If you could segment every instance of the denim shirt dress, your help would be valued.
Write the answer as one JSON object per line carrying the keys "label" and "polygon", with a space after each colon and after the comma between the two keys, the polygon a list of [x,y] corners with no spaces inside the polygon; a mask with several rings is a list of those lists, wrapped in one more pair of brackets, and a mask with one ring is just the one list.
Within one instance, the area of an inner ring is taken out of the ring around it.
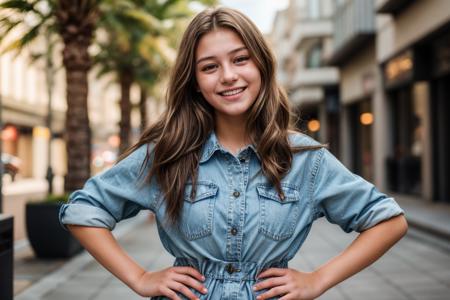
{"label": "denim shirt dress", "polygon": [[[330,222],[338,225],[346,232],[354,231],[361,232],[385,220],[403,213],[395,201],[379,191],[370,183],[349,171],[326,148],[304,151],[294,154],[291,169],[281,182],[283,194],[282,198],[262,173],[257,151],[252,145],[243,149],[235,156],[220,145],[213,131],[204,145],[200,158],[195,199],[190,198],[192,184],[186,185],[182,216],[178,226],[170,225],[165,218],[166,203],[155,180],[149,183],[143,180],[148,171],[148,165],[141,176],[141,166],[149,147],[144,145],[111,168],[89,179],[83,189],[73,192],[70,198],[70,202],[62,207],[60,213],[60,223],[108,228],[112,230],[118,221],[135,216],[142,208],[154,212],[161,241],[167,251],[175,257],[174,266],[192,266],[206,277],[205,284],[209,294],[203,295],[191,289],[200,299],[253,299],[264,291],[252,292],[252,286],[257,282],[256,277],[262,270],[272,267],[286,268],[305,240],[314,220],[323,216]],[[318,145],[314,140],[300,133],[292,133],[289,141],[296,146]],[[168,299],[161,296],[152,299]]]}

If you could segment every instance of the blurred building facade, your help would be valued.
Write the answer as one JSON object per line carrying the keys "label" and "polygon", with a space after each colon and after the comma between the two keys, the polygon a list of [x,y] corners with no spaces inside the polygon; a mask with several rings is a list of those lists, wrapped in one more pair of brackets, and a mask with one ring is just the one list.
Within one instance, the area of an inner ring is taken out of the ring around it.
{"label": "blurred building facade", "polygon": [[275,47],[278,59],[279,68],[278,72],[281,83],[286,89],[297,110],[299,118],[298,125],[314,137],[320,140],[326,140],[334,151],[338,151],[339,141],[336,134],[338,129],[338,106],[339,102],[338,95],[339,72],[338,68],[324,64],[324,59],[332,49],[332,36],[333,30],[332,17],[334,9],[334,0],[318,0],[314,1],[300,0],[292,0],[286,9],[277,13],[271,38]]}
{"label": "blurred building facade", "polygon": [[[2,122],[1,135],[3,144],[2,151],[20,158],[21,162],[19,173],[19,178],[45,178],[46,174],[48,157],[47,152],[50,133],[47,128],[48,98],[45,63],[41,61],[30,65],[30,57],[33,53],[26,49],[20,54],[9,52],[0,56],[0,92],[2,99]],[[65,171],[64,154],[64,143],[62,137],[64,126],[64,114],[65,106],[64,89],[65,85],[61,72],[57,70],[54,74],[55,82],[52,94],[52,126],[54,139],[52,145],[53,154],[52,164],[55,175],[63,175]],[[34,50],[44,47],[44,41],[40,41]],[[7,36],[11,40],[18,37],[19,32],[15,31],[17,35]]]}
{"label": "blurred building facade", "polygon": [[[291,62],[309,55],[308,49],[300,47],[287,49],[285,44],[294,34],[309,27],[304,21],[291,19],[290,14],[298,15],[320,11],[333,12],[323,17],[331,23],[332,31],[324,40],[331,50],[324,50],[320,58],[323,68],[338,67],[337,96],[337,114],[333,114],[331,118],[338,117],[338,122],[325,124],[335,126],[334,130],[321,126],[318,134],[312,135],[324,143],[331,142],[332,138],[338,138],[338,146],[331,149],[349,168],[375,184],[382,190],[421,198],[426,200],[450,203],[450,159],[448,154],[450,150],[450,105],[448,100],[450,96],[450,6],[447,0],[365,0],[307,1],[291,0],[290,8],[278,14],[272,36],[279,59],[279,70],[281,82],[290,92],[291,100],[302,113],[303,102],[296,100],[306,97],[307,93],[299,89],[297,97],[293,74],[306,71]],[[324,109],[325,116],[318,116],[321,125],[333,110]],[[322,27],[318,23],[315,27],[317,32]],[[300,3],[304,6],[293,7]]]}

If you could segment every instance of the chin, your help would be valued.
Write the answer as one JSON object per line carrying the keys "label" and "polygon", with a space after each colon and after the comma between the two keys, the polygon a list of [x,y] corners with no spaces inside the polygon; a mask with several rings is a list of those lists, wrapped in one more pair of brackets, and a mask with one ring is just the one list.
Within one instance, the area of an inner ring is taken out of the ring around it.
{"label": "chin", "polygon": [[248,112],[249,109],[247,107],[246,109],[242,109],[228,110],[221,111],[221,114],[225,116],[232,117],[240,117],[244,115]]}

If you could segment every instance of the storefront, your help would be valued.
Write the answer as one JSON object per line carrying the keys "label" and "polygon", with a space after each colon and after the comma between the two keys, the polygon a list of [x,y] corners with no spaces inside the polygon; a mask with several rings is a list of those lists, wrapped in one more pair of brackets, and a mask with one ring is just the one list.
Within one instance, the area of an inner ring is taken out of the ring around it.
{"label": "storefront", "polygon": [[420,67],[422,61],[418,61],[421,56],[419,50],[408,49],[389,60],[383,65],[384,84],[389,104],[391,130],[389,135],[391,147],[386,161],[388,184],[388,188],[392,191],[400,193],[422,196],[423,192],[423,170],[425,137],[426,133],[424,127],[427,116],[426,112],[429,105],[428,83],[423,81],[426,71]]}
{"label": "storefront", "polygon": [[387,166],[388,185],[392,191],[401,193],[421,196],[434,201],[450,203],[450,119],[450,23],[434,31],[407,49],[397,54],[382,65],[385,91],[390,105],[392,133],[390,154],[386,162]]}
{"label": "storefront", "polygon": [[430,82],[431,100],[432,128],[432,144],[434,160],[433,161],[433,176],[435,179],[433,182],[433,199],[437,201],[450,203],[450,117],[450,31],[434,40],[431,44],[431,51],[433,59],[432,68],[432,78]]}

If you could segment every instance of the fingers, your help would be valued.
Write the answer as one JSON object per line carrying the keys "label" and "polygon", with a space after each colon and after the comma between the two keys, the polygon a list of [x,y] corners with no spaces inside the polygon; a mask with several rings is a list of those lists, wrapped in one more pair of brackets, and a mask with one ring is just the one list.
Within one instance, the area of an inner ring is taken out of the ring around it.
{"label": "fingers", "polygon": [[176,291],[182,294],[189,299],[194,300],[198,300],[199,298],[187,287],[181,283],[177,282],[173,282],[168,285],[168,286],[171,290]]}
{"label": "fingers", "polygon": [[282,296],[289,293],[287,286],[277,286],[270,289],[270,290],[256,297],[257,300],[269,299],[278,296]]}
{"label": "fingers", "polygon": [[195,289],[201,293],[206,294],[207,290],[203,284],[191,277],[187,275],[181,274],[177,274],[175,278],[174,276],[174,280],[183,284],[187,286],[191,287]]}
{"label": "fingers", "polygon": [[194,300],[199,298],[187,287],[191,287],[203,294],[207,294],[207,289],[202,283],[206,278],[195,269],[191,267],[172,267],[171,270],[173,272],[172,279],[173,281],[167,286],[171,289],[179,292],[188,298]]}
{"label": "fingers", "polygon": [[270,268],[260,273],[257,277],[259,279],[267,277],[280,276],[282,276],[286,274],[287,273],[287,269],[279,268]]}
{"label": "fingers", "polygon": [[161,291],[162,295],[165,296],[166,296],[172,300],[181,300],[174,291],[168,288],[162,288]]}
{"label": "fingers", "polygon": [[260,273],[257,277],[258,279],[271,277],[254,285],[253,289],[256,291],[265,289],[269,290],[257,296],[257,300],[267,299],[278,296],[288,295],[289,291],[286,285],[286,277],[282,277],[288,273],[288,269],[280,268],[270,268]]}
{"label": "fingers", "polygon": [[275,277],[273,278],[267,279],[254,285],[253,288],[256,291],[264,289],[269,289],[273,287],[278,286],[285,285],[286,283],[285,279],[280,277]]}
{"label": "fingers", "polygon": [[200,281],[204,281],[205,279],[203,275],[197,270],[195,268],[189,267],[173,267],[173,270],[178,273],[182,274],[186,274],[191,276],[195,278]]}

